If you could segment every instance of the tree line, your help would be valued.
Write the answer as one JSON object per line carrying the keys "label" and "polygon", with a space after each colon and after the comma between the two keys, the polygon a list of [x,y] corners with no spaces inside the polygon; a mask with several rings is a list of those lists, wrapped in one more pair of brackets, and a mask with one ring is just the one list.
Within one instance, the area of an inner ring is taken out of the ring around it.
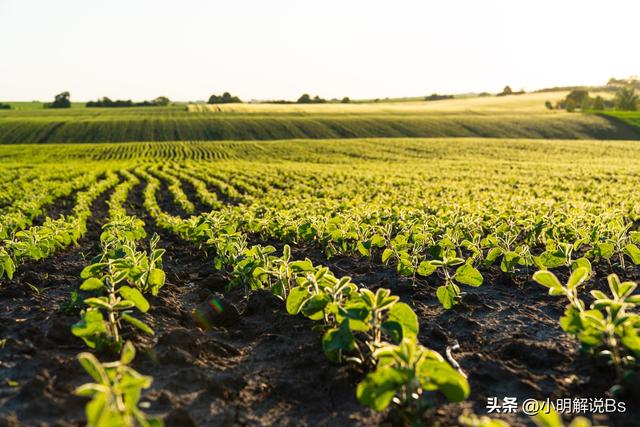
{"label": "tree line", "polygon": [[[135,102],[131,100],[113,100],[107,97],[103,97],[95,101],[90,101],[86,103],[86,107],[105,107],[110,108],[133,107],[160,106],[166,106],[171,103],[170,99],[164,96],[160,96],[150,101]],[[303,94],[295,102],[291,101],[278,100],[274,101],[266,101],[266,103],[299,104],[311,104],[334,103],[338,102],[343,103],[347,103],[351,102],[350,97],[345,97],[340,100],[327,100],[318,96],[311,97],[309,94]],[[71,108],[70,92],[66,91],[55,96],[54,101],[50,103],[45,103],[44,108]],[[212,104],[243,103],[243,101],[237,96],[232,95],[228,92],[225,92],[221,95],[214,94],[210,96],[207,103]],[[0,108],[4,108],[0,103]]]}
{"label": "tree line", "polygon": [[169,98],[161,96],[150,101],[134,102],[131,100],[112,100],[108,97],[104,97],[96,101],[90,101],[86,103],[86,107],[112,107],[116,108],[121,107],[135,107],[158,106],[166,106],[170,104]]}
{"label": "tree line", "polygon": [[562,100],[558,101],[555,106],[549,101],[545,101],[545,106],[549,109],[566,109],[569,113],[579,109],[582,111],[601,111],[607,109],[614,109],[620,111],[637,111],[640,105],[640,98],[633,85],[620,87],[612,100],[605,99],[599,95],[591,97],[588,90],[584,89],[574,89]]}
{"label": "tree line", "polygon": [[[170,99],[164,96],[160,96],[150,101],[134,102],[131,100],[112,100],[106,96],[96,101],[90,101],[85,104],[85,106],[90,108],[95,107],[135,107],[158,106],[166,106],[171,103]],[[71,107],[70,93],[67,91],[55,95],[53,102],[47,103],[44,104],[44,108],[50,108],[54,109],[69,108]]]}

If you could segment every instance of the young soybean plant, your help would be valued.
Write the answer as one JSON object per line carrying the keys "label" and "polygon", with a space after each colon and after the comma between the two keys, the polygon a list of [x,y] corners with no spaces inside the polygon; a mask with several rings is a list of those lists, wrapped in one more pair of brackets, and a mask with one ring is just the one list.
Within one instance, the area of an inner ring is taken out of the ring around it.
{"label": "young soybean plant", "polygon": [[[462,294],[460,289],[458,283],[476,287],[480,286],[483,282],[483,278],[480,272],[472,265],[471,260],[466,262],[461,258],[448,256],[453,254],[447,254],[440,260],[423,261],[419,266],[417,272],[423,276],[428,276],[440,269],[444,277],[445,283],[438,287],[436,294],[438,299],[445,309],[449,309],[460,302]],[[455,273],[451,274],[449,268],[457,267]]]}
{"label": "young soybean plant", "polygon": [[411,339],[406,338],[398,345],[390,344],[380,348],[373,355],[378,361],[376,369],[370,373],[357,385],[357,399],[363,404],[372,408],[377,411],[383,411],[392,403],[397,406],[407,425],[420,425],[421,416],[430,406],[426,397],[427,392],[437,390],[444,394],[450,402],[459,402],[467,398],[470,392],[469,385],[465,377],[453,368],[436,352],[422,346]]}
{"label": "young soybean plant", "polygon": [[358,385],[357,396],[360,403],[382,412],[393,402],[408,424],[418,422],[423,412],[429,407],[425,392],[440,391],[452,402],[464,400],[469,395],[469,386],[465,377],[449,365],[439,354],[420,345],[417,341],[419,325],[417,316],[407,304],[400,302],[398,297],[392,295],[388,289],[380,288],[375,293],[365,288],[358,288],[348,277],[336,278],[325,268],[319,267],[316,272],[299,278],[297,287],[292,289],[287,299],[287,311],[291,314],[301,313],[312,320],[323,321],[327,327],[322,340],[323,349],[328,359],[336,362],[345,361],[376,368]]}
{"label": "young soybean plant", "polygon": [[595,299],[588,310],[578,295],[578,288],[588,279],[589,271],[586,267],[578,267],[572,273],[566,285],[562,285],[555,275],[548,271],[539,271],[534,274],[533,279],[540,284],[549,288],[549,294],[556,296],[564,295],[569,302],[564,316],[559,320],[564,331],[578,338],[584,349],[597,356],[607,358],[610,364],[614,367],[619,380],[623,380],[628,369],[634,366],[640,354],[640,315],[633,312],[640,301],[640,295],[632,295],[638,284],[631,282],[621,282],[616,274],[608,275],[608,284],[612,296],[608,297],[604,292],[595,289],[590,293]]}
{"label": "young soybean plant", "polygon": [[83,339],[89,347],[100,349],[108,347],[120,348],[122,341],[120,330],[121,323],[125,322],[150,335],[155,332],[145,323],[131,315],[131,310],[135,308],[143,313],[148,311],[149,304],[142,292],[149,292],[155,295],[164,283],[165,275],[161,268],[161,260],[164,250],[156,248],[159,238],[155,234],[151,240],[149,255],[136,249],[135,241],[130,240],[127,233],[121,234],[123,241],[113,237],[121,232],[121,228],[108,228],[114,235],[102,235],[104,252],[97,262],[88,266],[82,271],[81,276],[84,280],[80,288],[84,291],[100,292],[100,296],[86,298],[83,302],[90,307],[83,312],[82,319],[72,327],[72,333]]}
{"label": "young soybean plant", "polygon": [[552,269],[564,266],[569,268],[570,270],[574,270],[579,267],[586,267],[591,273],[591,262],[585,257],[573,259],[573,253],[575,249],[575,246],[579,244],[579,241],[574,244],[563,242],[557,242],[551,241],[547,243],[547,249],[541,254],[533,258],[536,265],[542,269]]}
{"label": "young soybean plant", "polygon": [[148,417],[139,409],[138,404],[142,390],[150,387],[152,383],[152,377],[142,375],[129,366],[135,356],[135,349],[132,343],[128,341],[124,344],[119,361],[102,364],[92,353],[82,353],[78,355],[79,362],[95,382],[81,385],[74,391],[78,395],[92,398],[85,408],[88,427],[134,426],[138,425],[142,427],[163,427],[162,420]]}
{"label": "young soybean plant", "polygon": [[[348,277],[342,277],[329,292],[331,296],[331,303],[326,307],[333,310],[333,327],[325,332],[322,343],[325,354],[330,360],[339,361],[343,358],[349,361],[372,366],[377,364],[376,351],[390,342],[397,344],[407,338],[416,341],[419,328],[418,318],[408,305],[399,301],[399,297],[392,295],[388,289],[380,288],[374,293],[366,288],[359,288],[350,282]],[[335,298],[336,294],[340,294],[340,298]],[[307,308],[305,303],[303,309]]]}

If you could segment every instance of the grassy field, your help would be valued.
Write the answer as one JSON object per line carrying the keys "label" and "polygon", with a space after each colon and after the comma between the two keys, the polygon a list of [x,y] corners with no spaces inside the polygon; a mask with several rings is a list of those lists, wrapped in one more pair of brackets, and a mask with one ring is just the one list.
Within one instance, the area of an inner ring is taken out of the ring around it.
{"label": "grassy field", "polygon": [[620,121],[636,131],[640,136],[640,111],[606,111],[608,112],[599,113],[605,116],[612,117],[615,119]]}
{"label": "grassy field", "polygon": [[549,111],[544,108],[544,100],[555,100],[565,96],[563,92],[501,97],[481,97],[425,102],[410,102],[301,105],[253,104],[232,104],[216,106],[200,105],[114,109],[102,108],[72,108],[68,110],[50,110],[31,108],[0,111],[0,144],[33,143],[68,143],[142,141],[241,140],[254,140],[395,137],[485,137],[508,138],[595,139],[636,139],[639,135],[626,125],[606,117]]}

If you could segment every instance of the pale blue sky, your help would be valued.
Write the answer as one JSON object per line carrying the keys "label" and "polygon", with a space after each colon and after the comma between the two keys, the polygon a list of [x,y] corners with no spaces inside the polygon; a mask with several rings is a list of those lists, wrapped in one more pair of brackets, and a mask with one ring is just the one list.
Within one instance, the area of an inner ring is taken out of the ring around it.
{"label": "pale blue sky", "polygon": [[302,0],[184,0],[178,1],[148,0],[0,0],[0,100],[44,100],[63,90],[69,90],[76,101],[100,97],[146,99],[164,95],[176,100],[206,99],[210,94],[230,91],[244,99],[295,98],[304,92],[329,97],[390,97],[474,91],[499,91],[506,83],[515,88],[534,89],[553,85],[602,84],[611,76],[624,77],[640,73],[640,57],[637,52],[639,0],[450,0],[444,1]]}

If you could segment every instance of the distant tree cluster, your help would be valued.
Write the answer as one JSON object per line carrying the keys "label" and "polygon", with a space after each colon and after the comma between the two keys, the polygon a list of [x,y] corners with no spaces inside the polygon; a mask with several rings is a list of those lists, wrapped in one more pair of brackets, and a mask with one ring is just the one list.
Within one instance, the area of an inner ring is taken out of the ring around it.
{"label": "distant tree cluster", "polygon": [[299,104],[317,104],[326,103],[329,102],[325,99],[321,98],[318,96],[313,97],[313,98],[308,94],[304,94],[300,96],[296,102]]}
{"label": "distant tree cluster", "polygon": [[126,107],[136,107],[159,106],[166,106],[170,104],[169,98],[161,96],[151,101],[134,102],[131,100],[112,100],[108,97],[104,97],[96,101],[90,101],[86,103],[86,107],[90,108],[95,107],[117,108]]}
{"label": "distant tree cluster", "polygon": [[352,102],[349,97],[343,97],[342,99],[338,99],[334,98],[330,100],[323,99],[318,96],[312,97],[308,94],[302,94],[295,102],[286,100],[273,100],[265,101],[265,103],[270,104],[312,104],[335,103],[339,103],[346,104]]}
{"label": "distant tree cluster", "polygon": [[496,96],[501,97],[501,96],[518,95],[524,94],[526,92],[523,90],[517,91],[513,91],[511,87],[508,85],[506,86],[505,86],[502,92],[497,94]]}
{"label": "distant tree cluster", "polygon": [[236,103],[240,103],[242,102],[239,97],[235,96],[232,96],[229,92],[225,92],[221,95],[211,95],[208,101],[208,104],[219,104]]}
{"label": "distant tree cluster", "polygon": [[615,108],[619,110],[630,111],[637,111],[639,102],[639,97],[636,91],[634,86],[628,86],[620,89],[616,94],[614,101]]}
{"label": "distant tree cluster", "polygon": [[44,108],[71,108],[70,94],[67,90],[55,96],[53,103],[45,103]]}
{"label": "distant tree cluster", "polygon": [[4,103],[0,103],[0,110],[4,109],[5,110],[11,109],[12,108],[11,105]]}
{"label": "distant tree cluster", "polygon": [[435,93],[425,97],[425,101],[436,101],[441,100],[452,99],[455,97],[452,95],[442,95]]}
{"label": "distant tree cluster", "polygon": [[134,105],[133,100],[112,100],[108,97],[104,97],[96,101],[90,101],[86,103],[86,107],[133,107]]}
{"label": "distant tree cluster", "polygon": [[545,102],[545,106],[549,109],[564,109],[569,112],[573,112],[577,109],[584,111],[590,110],[595,111],[599,111],[607,109],[614,109],[622,111],[636,111],[639,106],[639,97],[633,86],[623,86],[617,91],[613,100],[607,100],[599,95],[591,97],[587,89],[573,89],[563,100],[556,102],[555,108],[550,100]]}
{"label": "distant tree cluster", "polygon": [[[557,102],[555,106],[555,109],[566,109],[568,112],[572,112],[579,108],[584,111],[589,110],[601,110],[612,107],[612,103],[610,101],[606,101],[600,96],[590,97],[588,89],[573,89],[564,99]],[[554,108],[550,101],[546,101],[545,105],[549,110]]]}

